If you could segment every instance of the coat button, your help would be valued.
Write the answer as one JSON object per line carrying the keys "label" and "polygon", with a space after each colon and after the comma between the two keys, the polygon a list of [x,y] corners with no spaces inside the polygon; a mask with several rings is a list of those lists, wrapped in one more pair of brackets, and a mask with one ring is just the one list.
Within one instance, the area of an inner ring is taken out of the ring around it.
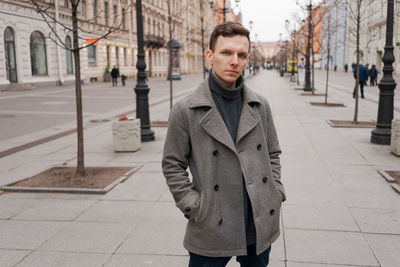
{"label": "coat button", "polygon": [[220,226],[223,222],[223,219],[221,218],[218,223]]}
{"label": "coat button", "polygon": [[218,156],[218,151],[216,149],[213,153],[213,156]]}
{"label": "coat button", "polygon": [[270,213],[271,216],[274,215],[275,211],[276,210],[272,209],[271,208]]}
{"label": "coat button", "polygon": [[219,190],[219,185],[218,184],[214,186],[214,190],[217,191]]}
{"label": "coat button", "polygon": [[261,144],[258,144],[257,146],[257,150],[261,150],[262,147]]}
{"label": "coat button", "polygon": [[262,183],[267,183],[268,178],[267,177],[263,177],[262,181],[264,182]]}
{"label": "coat button", "polygon": [[191,208],[190,207],[186,207],[185,210],[185,212],[191,212]]}

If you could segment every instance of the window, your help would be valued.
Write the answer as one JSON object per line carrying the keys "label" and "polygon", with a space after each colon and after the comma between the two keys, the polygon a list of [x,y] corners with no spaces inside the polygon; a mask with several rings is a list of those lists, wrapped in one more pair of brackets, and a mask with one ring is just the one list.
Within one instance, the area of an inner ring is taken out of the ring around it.
{"label": "window", "polygon": [[132,50],[132,60],[131,65],[134,66],[135,57],[135,53],[133,47]]}
{"label": "window", "polygon": [[133,33],[135,29],[134,26],[134,19],[133,12],[131,9],[130,13],[131,17],[131,29]]}
{"label": "window", "polygon": [[48,74],[47,69],[47,63],[46,46],[44,37],[42,33],[38,31],[33,31],[30,37],[30,49],[31,65],[32,75],[46,75]]}
{"label": "window", "polygon": [[147,33],[150,34],[151,34],[151,21],[149,17],[148,22],[148,26]]}
{"label": "window", "polygon": [[125,18],[126,16],[125,12],[125,8],[122,8],[121,12],[122,10],[122,26],[123,30],[126,30],[126,25],[125,20],[126,22]]}
{"label": "window", "polygon": [[116,62],[117,66],[121,65],[119,63],[119,47],[116,47],[115,54],[116,52]]}
{"label": "window", "polygon": [[113,8],[114,21],[114,23],[117,17],[117,14],[118,10],[117,9],[117,5],[114,5]]}
{"label": "window", "polygon": [[86,48],[88,48],[88,61],[89,65],[94,66],[92,65],[96,65],[96,45],[92,45]]}
{"label": "window", "polygon": [[86,17],[86,0],[81,0],[79,4],[80,6],[81,4],[81,15],[84,17]]}
{"label": "window", "polygon": [[155,35],[156,33],[156,29],[155,31],[156,24],[154,19],[153,22],[153,30],[152,34]]}
{"label": "window", "polygon": [[109,24],[109,9],[108,2],[104,2],[104,10],[105,8],[104,12],[105,16],[104,14],[105,18],[105,25],[108,26]]}
{"label": "window", "polygon": [[64,7],[68,8],[69,0],[64,0]]}
{"label": "window", "polygon": [[[66,49],[66,70],[67,74],[73,74],[72,58],[72,54],[71,50]],[[70,36],[66,36],[65,40],[65,44],[67,48],[72,48],[71,41],[71,40]]]}
{"label": "window", "polygon": [[11,27],[7,27],[4,32],[4,42],[5,52],[6,74],[7,78],[10,82],[14,83],[18,82],[17,77],[16,59],[15,52],[15,43],[14,32]]}
{"label": "window", "polygon": [[93,17],[94,23],[97,23],[97,0],[93,0]]}
{"label": "window", "polygon": [[123,52],[124,50],[124,66],[125,66],[129,65],[127,63],[127,48],[124,48]]}

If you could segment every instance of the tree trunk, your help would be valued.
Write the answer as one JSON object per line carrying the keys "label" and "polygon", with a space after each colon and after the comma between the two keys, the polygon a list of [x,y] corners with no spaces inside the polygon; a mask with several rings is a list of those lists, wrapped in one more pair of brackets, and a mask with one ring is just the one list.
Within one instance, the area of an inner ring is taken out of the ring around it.
{"label": "tree trunk", "polygon": [[326,78],[326,83],[325,100],[325,104],[327,104],[328,94],[328,90],[329,74],[330,56],[330,37],[331,31],[330,33],[331,28],[330,23],[330,15],[329,13],[328,22],[328,27],[327,34],[328,32],[327,49],[327,61]]}
{"label": "tree trunk", "polygon": [[[169,49],[169,78],[170,96],[170,110],[172,109],[173,103],[173,89],[172,70],[172,51],[171,47],[167,48]],[[169,32],[169,41],[173,40],[172,39],[172,22],[171,5],[173,2],[173,0],[171,4],[171,1],[167,1],[168,9],[168,14]]]}
{"label": "tree trunk", "polygon": [[355,99],[355,108],[353,122],[357,123],[358,119],[358,109],[359,91],[359,87],[360,75],[359,71],[360,57],[360,49],[359,51],[360,45],[360,16],[361,16],[360,12],[361,4],[361,0],[357,0],[357,15],[356,28],[357,26],[356,35],[356,57],[357,55],[356,64],[356,70]]}
{"label": "tree trunk", "polygon": [[84,141],[83,130],[82,107],[82,99],[81,84],[80,61],[79,44],[78,25],[77,10],[79,1],[71,1],[72,15],[73,37],[73,48],[75,71],[75,85],[76,101],[77,123],[77,167],[75,177],[83,177],[86,175],[84,163]]}
{"label": "tree trunk", "polygon": [[[206,77],[205,66],[205,55],[204,38],[204,18],[203,13],[200,14],[201,18],[201,32],[202,50],[202,56],[203,74],[203,79],[204,81]],[[203,0],[200,0],[200,11],[203,12]]]}

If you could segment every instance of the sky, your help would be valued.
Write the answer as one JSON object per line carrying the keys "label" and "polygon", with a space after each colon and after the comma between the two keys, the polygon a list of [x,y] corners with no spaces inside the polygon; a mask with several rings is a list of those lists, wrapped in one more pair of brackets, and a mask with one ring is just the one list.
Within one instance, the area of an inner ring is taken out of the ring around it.
{"label": "sky", "polygon": [[[250,38],[254,39],[254,33],[257,33],[257,41],[279,41],[279,33],[283,33],[283,40],[287,32],[285,28],[285,19],[293,20],[293,13],[303,13],[299,6],[296,5],[296,0],[240,0],[241,12],[242,10],[243,25],[249,29],[249,21],[251,20],[254,22],[253,31]],[[231,0],[232,6],[235,6],[235,0]],[[308,2],[304,0],[299,0],[299,3]]]}

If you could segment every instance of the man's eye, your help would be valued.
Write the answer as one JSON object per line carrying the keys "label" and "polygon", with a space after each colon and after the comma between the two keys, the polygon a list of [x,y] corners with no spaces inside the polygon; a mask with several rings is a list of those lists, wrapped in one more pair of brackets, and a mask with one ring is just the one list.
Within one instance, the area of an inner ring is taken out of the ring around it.
{"label": "man's eye", "polygon": [[230,52],[226,51],[224,51],[223,54],[226,55],[230,55]]}
{"label": "man's eye", "polygon": [[243,54],[239,54],[239,57],[242,59],[246,59],[247,57],[247,56]]}

